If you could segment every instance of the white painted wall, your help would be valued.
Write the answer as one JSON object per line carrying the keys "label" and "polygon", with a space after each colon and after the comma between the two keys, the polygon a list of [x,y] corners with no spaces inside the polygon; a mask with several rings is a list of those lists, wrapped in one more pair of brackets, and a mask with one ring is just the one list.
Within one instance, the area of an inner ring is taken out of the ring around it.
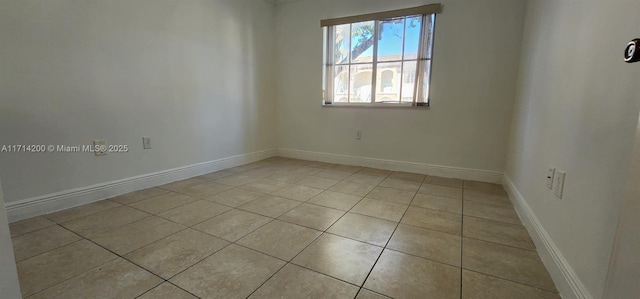
{"label": "white painted wall", "polygon": [[605,290],[603,298],[632,298],[637,297],[640,292],[640,254],[640,235],[637,230],[640,226],[640,188],[640,120],[639,120],[635,136],[634,151],[630,168],[629,175],[626,181],[626,186],[617,228]]}
{"label": "white painted wall", "polygon": [[[640,9],[640,1],[634,0],[601,1],[597,0],[530,0],[528,4],[521,58],[519,81],[508,156],[507,176],[512,180],[568,263],[593,298],[599,298],[602,294],[634,138],[640,100],[640,64],[631,65],[623,63],[623,50],[629,40],[640,36],[640,20],[636,17]],[[545,187],[546,173],[549,164],[567,172],[563,199],[559,200]],[[566,289],[561,289],[566,296],[570,296]]]}
{"label": "white painted wall", "polygon": [[[274,55],[274,5],[264,0],[193,0],[185,1],[163,0],[0,0],[0,144],[90,144],[93,139],[106,139],[109,144],[128,144],[130,153],[96,157],[91,154],[0,154],[0,173],[5,185],[5,199],[10,202],[47,194],[276,147]],[[141,136],[151,136],[153,150],[142,151]]]}
{"label": "white painted wall", "polygon": [[[276,20],[278,83],[278,144],[280,148],[467,168],[502,172],[504,168],[521,41],[525,1],[503,0],[464,1],[442,0],[443,12],[437,16],[432,81],[431,108],[427,110],[416,110],[349,108],[321,108],[322,56],[322,31],[319,24],[322,19],[411,7],[430,3],[420,0],[387,1],[383,0],[302,0],[276,7]],[[355,140],[357,129],[362,129],[362,140]]]}
{"label": "white painted wall", "polygon": [[17,299],[21,298],[21,292],[17,272],[11,237],[6,212],[4,206],[4,202],[2,188],[2,184],[0,181],[0,270],[0,292],[2,298],[13,299]]}

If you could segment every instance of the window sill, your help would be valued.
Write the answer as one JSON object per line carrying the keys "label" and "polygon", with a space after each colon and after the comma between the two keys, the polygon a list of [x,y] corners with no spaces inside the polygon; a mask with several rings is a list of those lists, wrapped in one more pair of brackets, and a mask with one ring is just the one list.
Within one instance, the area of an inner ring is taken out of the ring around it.
{"label": "window sill", "polygon": [[417,106],[413,106],[412,104],[387,104],[383,103],[375,104],[366,103],[360,104],[347,103],[329,104],[325,104],[323,101],[322,106],[324,108],[362,108],[385,109],[411,109],[426,110],[430,108],[429,104],[425,104]]}

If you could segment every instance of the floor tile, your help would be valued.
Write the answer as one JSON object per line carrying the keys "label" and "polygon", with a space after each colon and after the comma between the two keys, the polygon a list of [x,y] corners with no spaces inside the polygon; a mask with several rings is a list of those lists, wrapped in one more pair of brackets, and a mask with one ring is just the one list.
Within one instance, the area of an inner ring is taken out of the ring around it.
{"label": "floor tile", "polygon": [[375,185],[362,184],[358,183],[342,181],[329,188],[328,190],[331,191],[354,195],[358,196],[363,197],[369,193],[369,192],[375,188]]}
{"label": "floor tile", "polygon": [[[20,276],[33,298],[81,297],[166,298],[281,298],[286,297],[389,298],[559,298],[526,230],[522,225],[502,185],[378,169],[275,157],[245,165],[119,196],[111,199],[13,223],[11,227]],[[121,259],[108,250],[125,255]]]}
{"label": "floor tile", "polygon": [[330,168],[336,165],[336,164],[322,162],[316,161],[302,161],[302,165],[309,166],[309,167],[324,168],[322,169]]}
{"label": "floor tile", "polygon": [[111,229],[90,237],[89,239],[106,248],[120,255],[122,255],[144,246],[165,237],[184,229],[185,227],[181,225],[161,218],[156,216],[151,216],[136,222],[129,223],[119,227],[115,227]]}
{"label": "floor tile", "polygon": [[376,185],[383,181],[385,177],[379,176],[375,176],[357,173],[350,176],[343,181],[345,181],[371,185]]}
{"label": "floor tile", "polygon": [[383,219],[398,222],[400,221],[408,205],[406,205],[373,199],[368,198],[364,198],[355,206],[351,210],[351,212]]}
{"label": "floor tile", "polygon": [[57,225],[55,225],[13,238],[12,240],[15,258],[16,261],[21,261],[32,257],[66,245],[82,239],[81,237]]}
{"label": "floor tile", "polygon": [[326,189],[331,187],[339,182],[339,180],[337,180],[325,178],[315,176],[311,176],[305,178],[297,183],[299,185],[316,188],[321,189]]}
{"label": "floor tile", "polygon": [[342,172],[355,173],[362,169],[364,167],[359,166],[349,165],[337,164],[333,166],[332,165],[331,170],[342,171]]}
{"label": "floor tile", "polygon": [[423,183],[418,192],[423,193],[430,194],[438,196],[453,198],[458,199],[462,199],[463,189],[431,184]]}
{"label": "floor tile", "polygon": [[282,188],[289,186],[291,184],[266,179],[262,179],[254,182],[252,182],[243,186],[243,189],[265,193],[269,193],[274,192]]}
{"label": "floor tile", "polygon": [[405,224],[411,225],[456,235],[461,235],[462,225],[462,215],[439,211],[410,206],[407,211],[401,222]]}
{"label": "floor tile", "polygon": [[46,218],[57,223],[60,223],[79,218],[114,208],[121,206],[121,204],[108,200],[102,200],[100,201],[83,205],[54,213],[45,215]]}
{"label": "floor tile", "polygon": [[275,220],[237,241],[236,243],[258,251],[287,261],[290,260],[322,233],[313,229],[307,228],[297,225]]}
{"label": "floor tile", "polygon": [[315,174],[315,176],[332,179],[341,180],[345,179],[353,174],[351,173],[353,172],[348,172],[330,169],[327,169],[322,171]]}
{"label": "floor tile", "polygon": [[159,186],[157,187],[167,190],[174,191],[178,191],[187,187],[198,184],[207,182],[206,180],[194,178],[191,178],[183,180],[174,182]]}
{"label": "floor tile", "polygon": [[266,195],[246,204],[237,208],[247,211],[266,216],[274,218],[278,217],[301,204],[301,202],[280,197],[271,195]]}
{"label": "floor tile", "polygon": [[285,214],[279,217],[280,220],[323,231],[328,228],[345,213],[344,211],[311,204],[306,204],[306,203],[297,207]]}
{"label": "floor tile", "polygon": [[502,185],[498,184],[489,183],[483,182],[471,181],[465,180],[463,185],[464,189],[471,190],[490,192],[490,193],[506,195],[507,194]]}
{"label": "floor tile", "polygon": [[162,282],[161,279],[145,270],[123,259],[120,258],[114,261],[109,262],[72,278],[50,288],[29,298],[38,299],[96,298],[134,298],[153,288]]}
{"label": "floor tile", "polygon": [[380,169],[364,167],[365,168],[363,168],[357,172],[357,174],[361,174],[373,176],[386,177],[392,173],[392,171]]}
{"label": "floor tile", "polygon": [[521,224],[520,220],[516,212],[512,206],[502,205],[489,204],[480,202],[470,201],[465,201],[463,207],[463,214],[466,216],[471,216],[485,219],[498,221],[511,223],[516,224]]}
{"label": "floor tile", "polygon": [[41,216],[26,219],[11,223],[9,225],[11,237],[19,236],[20,235],[41,229],[50,226],[55,225],[55,223]]}
{"label": "floor tile", "polygon": [[427,176],[424,181],[424,183],[435,185],[439,185],[457,188],[463,188],[463,180],[461,179],[452,178],[448,178],[433,176]]}
{"label": "floor tile", "polygon": [[232,244],[171,279],[172,283],[200,297],[209,298],[246,298],[286,263],[277,259],[237,245]]}
{"label": "floor tile", "polygon": [[558,299],[562,298],[558,294],[546,291],[490,276],[475,272],[463,270],[462,275],[462,298],[467,299],[500,298],[536,299]]}
{"label": "floor tile", "polygon": [[87,217],[76,219],[63,223],[62,226],[85,237],[89,237],[94,236],[102,232],[107,231],[113,228],[137,221],[150,216],[149,214],[126,206],[123,206],[94,214]]}
{"label": "floor tile", "polygon": [[229,241],[234,242],[258,228],[271,221],[272,219],[267,217],[239,210],[232,210],[205,221],[193,227],[195,229],[226,240]]}
{"label": "floor tile", "polygon": [[444,263],[455,266],[460,267],[461,263],[461,237],[459,236],[422,228],[400,224],[394,233],[387,247],[387,248]]}
{"label": "floor tile", "polygon": [[205,182],[205,183],[193,185],[182,189],[178,192],[186,194],[193,197],[201,198],[217,194],[228,190],[234,188],[233,186],[218,183],[214,182]]}
{"label": "floor tile", "polygon": [[402,180],[406,181],[410,181],[414,182],[421,183],[423,182],[426,176],[421,174],[405,172],[393,172],[388,178]]}
{"label": "floor tile", "polygon": [[341,210],[346,211],[350,209],[358,203],[363,197],[337,192],[329,191],[325,191],[307,202],[323,206]]}
{"label": "floor tile", "polygon": [[397,189],[382,187],[376,187],[366,196],[369,198],[377,199],[381,200],[403,204],[408,205],[412,200],[416,192],[408,191],[401,190]]}
{"label": "floor tile", "polygon": [[441,299],[452,298],[460,298],[460,289],[461,281],[459,268],[390,250],[385,249],[363,287],[394,298],[436,298]]}
{"label": "floor tile", "polygon": [[225,170],[221,170],[221,171],[214,172],[206,174],[196,177],[194,178],[196,179],[211,180],[215,180],[223,178],[231,175],[235,173],[230,171]]}
{"label": "floor tile", "polygon": [[389,299],[389,297],[382,295],[366,289],[362,288],[355,299]]}
{"label": "floor tile", "polygon": [[420,188],[421,184],[421,183],[410,181],[395,179],[391,178],[387,178],[379,184],[379,186],[391,188],[408,191],[415,192]]}
{"label": "floor tile", "polygon": [[230,210],[232,209],[226,206],[203,200],[198,200],[188,204],[160,213],[159,216],[184,225],[187,226],[192,226],[203,221]]}
{"label": "floor tile", "polygon": [[443,197],[438,196],[429,194],[417,193],[415,196],[411,205],[414,206],[453,213],[462,214],[462,200],[453,198]]}
{"label": "floor tile", "polygon": [[482,219],[478,218],[465,216],[463,220],[463,236],[473,238],[515,247],[531,250],[535,250],[535,246],[532,241],[526,229],[521,225]]}
{"label": "floor tile", "polygon": [[168,279],[228,245],[229,242],[192,229],[188,229],[159,240],[136,250],[124,256],[124,257],[165,279]]}
{"label": "floor tile", "polygon": [[339,220],[327,230],[327,232],[345,237],[379,246],[385,246],[396,228],[397,224],[396,222],[381,219],[357,214],[352,213],[348,213]]}
{"label": "floor tile", "polygon": [[124,204],[128,204],[152,197],[164,194],[170,191],[163,189],[154,187],[133,192],[112,198],[109,200]]}
{"label": "floor tile", "polygon": [[475,201],[493,204],[513,205],[506,194],[496,194],[489,192],[484,191],[468,190],[464,190],[463,196],[464,200]]}
{"label": "floor tile", "polygon": [[292,264],[288,264],[277,273],[253,294],[248,298],[353,298],[358,291],[358,287],[354,286],[333,278],[303,268]]}
{"label": "floor tile", "polygon": [[166,194],[154,197],[136,202],[128,206],[144,211],[152,214],[157,214],[194,201],[198,200],[197,198],[189,196],[182,194],[172,192]]}
{"label": "floor tile", "polygon": [[305,179],[306,176],[298,173],[294,173],[286,172],[284,173],[278,173],[267,177],[267,179],[275,181],[287,183],[292,184],[294,184],[304,179]]}
{"label": "floor tile", "polygon": [[242,172],[246,172],[258,169],[258,168],[262,167],[261,165],[252,163],[248,163],[250,164],[246,164],[242,165],[227,169],[225,170],[232,172],[237,172],[235,173]]}
{"label": "floor tile", "polygon": [[251,191],[246,189],[240,188],[235,188],[212,196],[206,197],[203,199],[221,204],[232,207],[237,207],[252,201],[260,197],[266,195],[261,192]]}
{"label": "floor tile", "polygon": [[[303,167],[299,167],[293,170],[290,171],[293,173],[294,173],[302,175],[306,175],[311,176],[323,170],[323,169],[311,167],[301,166]],[[315,186],[310,186],[313,187]]]}
{"label": "floor tile", "polygon": [[196,299],[198,298],[168,282],[165,282],[144,294],[137,299],[157,299],[161,298],[174,299]]}
{"label": "floor tile", "polygon": [[463,238],[463,268],[487,274],[523,284],[555,292],[555,286],[541,260],[536,252],[473,239]]}
{"label": "floor tile", "polygon": [[278,190],[278,191],[271,193],[274,195],[282,197],[299,201],[306,201],[310,199],[323,192],[323,190],[315,188],[297,185],[291,185]]}
{"label": "floor tile", "polygon": [[366,277],[373,266],[383,248],[337,236],[329,234],[323,234],[297,256],[293,261],[293,263],[319,272],[348,282],[357,285],[362,285]]}
{"label": "floor tile", "polygon": [[86,240],[82,240],[77,242],[67,245],[17,263],[18,272],[23,298],[31,295],[63,281],[76,275],[109,261],[117,258],[117,256],[106,250]]}
{"label": "floor tile", "polygon": [[236,174],[225,177],[219,179],[214,181],[214,182],[222,184],[234,186],[238,187],[244,185],[257,181],[264,178],[265,177],[258,177],[249,175],[247,174],[240,173]]}

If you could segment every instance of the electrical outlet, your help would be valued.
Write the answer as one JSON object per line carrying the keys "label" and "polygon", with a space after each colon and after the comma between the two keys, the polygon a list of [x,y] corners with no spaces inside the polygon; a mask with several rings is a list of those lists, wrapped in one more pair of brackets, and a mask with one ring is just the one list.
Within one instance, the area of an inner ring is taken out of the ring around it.
{"label": "electrical outlet", "polygon": [[356,139],[360,140],[362,138],[362,134],[361,130],[358,130],[356,133]]}
{"label": "electrical outlet", "polygon": [[151,149],[151,144],[150,137],[146,136],[144,137],[142,137],[143,143],[143,149]]}
{"label": "electrical outlet", "polygon": [[555,175],[554,182],[555,195],[558,199],[562,199],[563,193],[564,183],[565,177],[565,173],[560,171],[557,171]]}
{"label": "electrical outlet", "polygon": [[107,155],[107,147],[106,140],[94,140],[93,143],[94,154],[97,156],[102,156]]}
{"label": "electrical outlet", "polygon": [[553,188],[554,178],[555,172],[555,168],[551,167],[548,168],[548,169],[546,185],[548,189],[552,190]]}

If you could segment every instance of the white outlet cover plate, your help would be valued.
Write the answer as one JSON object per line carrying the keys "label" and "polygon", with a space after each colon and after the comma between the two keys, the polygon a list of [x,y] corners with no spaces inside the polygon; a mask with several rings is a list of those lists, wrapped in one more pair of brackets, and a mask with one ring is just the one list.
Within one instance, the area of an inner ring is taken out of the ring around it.
{"label": "white outlet cover plate", "polygon": [[151,144],[150,137],[146,136],[142,138],[143,140],[143,149],[151,149]]}
{"label": "white outlet cover plate", "polygon": [[556,171],[555,177],[554,180],[554,187],[555,191],[554,192],[555,196],[559,199],[562,199],[563,195],[564,183],[565,177],[565,173],[560,171]]}
{"label": "white outlet cover plate", "polygon": [[553,189],[555,170],[555,168],[551,167],[548,168],[547,179],[547,185],[546,185],[549,190],[551,190]]}

